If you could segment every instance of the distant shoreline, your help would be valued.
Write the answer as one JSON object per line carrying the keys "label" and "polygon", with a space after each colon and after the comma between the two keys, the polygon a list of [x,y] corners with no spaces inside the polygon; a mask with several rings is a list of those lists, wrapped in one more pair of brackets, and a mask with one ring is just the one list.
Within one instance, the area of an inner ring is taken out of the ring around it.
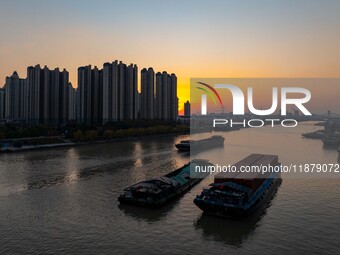
{"label": "distant shoreline", "polygon": [[113,143],[123,141],[133,141],[142,140],[150,138],[162,137],[171,136],[169,137],[180,135],[188,135],[191,133],[189,132],[182,132],[178,133],[173,133],[161,134],[149,135],[139,136],[120,138],[108,139],[104,140],[100,140],[81,142],[72,142],[58,143],[50,144],[32,145],[24,146],[17,148],[13,146],[9,148],[1,148],[0,150],[0,154],[9,153],[16,153],[29,151],[40,150],[46,150],[58,148],[73,147],[86,145],[97,144]]}

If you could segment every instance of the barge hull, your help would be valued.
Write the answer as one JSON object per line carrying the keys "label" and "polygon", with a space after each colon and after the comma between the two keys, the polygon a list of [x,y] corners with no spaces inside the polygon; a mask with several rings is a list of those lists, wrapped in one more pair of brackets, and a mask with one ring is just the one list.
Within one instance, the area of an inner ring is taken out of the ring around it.
{"label": "barge hull", "polygon": [[272,184],[268,189],[265,194],[264,197],[253,206],[248,209],[239,208],[235,207],[231,207],[218,205],[213,205],[206,203],[202,200],[195,200],[194,203],[206,214],[222,217],[234,219],[242,218],[247,216],[254,212],[255,211],[264,207],[264,205],[268,203],[276,192],[282,181],[282,179],[280,178],[275,178]]}

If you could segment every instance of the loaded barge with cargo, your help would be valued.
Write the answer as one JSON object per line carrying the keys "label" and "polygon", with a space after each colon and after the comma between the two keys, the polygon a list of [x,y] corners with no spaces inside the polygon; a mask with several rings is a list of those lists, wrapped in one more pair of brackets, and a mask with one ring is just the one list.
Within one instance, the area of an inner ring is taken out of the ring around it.
{"label": "loaded barge with cargo", "polygon": [[183,194],[191,188],[197,184],[204,178],[209,174],[207,173],[197,173],[193,171],[190,171],[190,169],[195,169],[195,165],[207,165],[205,166],[211,165],[208,160],[194,160],[180,168],[164,176],[143,181],[135,184],[125,189],[123,194],[118,197],[118,201],[122,204],[128,204],[155,208],[160,207]]}
{"label": "loaded barge with cargo", "polygon": [[180,151],[185,151],[196,150],[207,149],[224,145],[224,142],[225,138],[221,136],[216,135],[212,136],[212,137],[199,140],[184,140],[174,146]]}
{"label": "loaded barge with cargo", "polygon": [[263,166],[270,166],[274,167],[278,170],[280,169],[277,155],[252,154],[234,165],[237,170],[236,172],[220,173],[215,175],[214,182],[199,195],[194,200],[194,202],[204,213],[231,218],[240,218],[250,214],[267,202],[277,190],[282,181],[280,171],[262,172],[240,172],[241,169],[247,166],[253,166],[253,169],[259,169]]}

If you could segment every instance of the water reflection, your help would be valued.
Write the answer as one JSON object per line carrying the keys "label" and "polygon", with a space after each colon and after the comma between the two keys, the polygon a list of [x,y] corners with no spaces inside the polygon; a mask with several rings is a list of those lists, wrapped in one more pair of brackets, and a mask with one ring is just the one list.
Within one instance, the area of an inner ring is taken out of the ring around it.
{"label": "water reflection", "polygon": [[141,167],[143,166],[142,161],[143,150],[140,142],[136,142],[134,148],[134,154],[135,160],[134,167]]}
{"label": "water reflection", "polygon": [[132,217],[134,219],[139,221],[142,220],[147,222],[150,223],[159,221],[165,218],[176,206],[176,202],[174,201],[160,208],[156,209],[139,207],[131,205],[123,205],[121,204],[117,207],[124,212],[126,216]]}
{"label": "water reflection", "polygon": [[190,157],[190,151],[178,151],[178,155],[185,157]]}
{"label": "water reflection", "polygon": [[106,174],[115,174],[117,171],[117,169],[121,169],[130,168],[134,167],[135,161],[131,160],[122,160],[114,163],[111,163],[99,166],[84,168],[80,170],[79,169],[78,177],[81,178],[87,178],[95,176],[102,176]]}
{"label": "water reflection", "polygon": [[195,222],[196,229],[203,229],[203,237],[208,240],[211,240],[211,236],[216,241],[222,242],[226,244],[231,245],[238,247],[241,247],[243,242],[253,233],[256,227],[258,222],[260,221],[261,217],[254,215],[241,221],[235,220],[225,219],[221,220],[221,218],[216,217],[208,215],[202,214],[200,218]]}
{"label": "water reflection", "polygon": [[23,169],[23,188],[29,190],[45,188],[66,182],[75,183],[82,179],[87,179],[96,176],[102,176],[108,174],[119,174],[121,182],[126,182],[130,185],[137,181],[157,176],[161,176],[180,166],[182,162],[187,160],[187,157],[180,156],[176,159],[173,154],[177,151],[171,145],[176,143],[179,137],[162,137],[162,139],[148,139],[137,141],[126,141],[103,144],[94,144],[86,146],[80,146],[69,148],[60,148],[51,150],[31,151],[15,155],[9,155],[7,162],[13,157],[21,160],[21,169]]}
{"label": "water reflection", "polygon": [[244,242],[249,238],[260,224],[261,219],[266,215],[267,209],[271,206],[272,202],[276,195],[278,188],[274,193],[271,199],[257,211],[245,218],[236,220],[234,219],[230,219],[213,216],[202,213],[199,219],[195,223],[195,229],[203,229],[203,237],[209,240],[212,236],[215,241],[219,241],[232,246],[241,247]]}
{"label": "water reflection", "polygon": [[30,190],[37,189],[45,188],[50,187],[59,183],[65,182],[66,178],[65,176],[59,175],[53,175],[49,176],[45,179],[38,178],[38,179],[34,176],[30,175],[27,181],[27,184],[26,189]]}
{"label": "water reflection", "polygon": [[67,153],[66,158],[67,158],[65,167],[68,171],[67,180],[70,182],[75,182],[78,180],[79,168],[79,156],[78,151],[73,148],[71,148]]}
{"label": "water reflection", "polygon": [[65,163],[68,162],[63,153],[63,160],[59,160],[62,157],[59,150],[57,150],[53,153],[49,153],[46,151],[34,151],[24,154],[24,161],[27,162],[25,168],[24,175],[25,185],[24,183],[25,189],[31,190],[43,188],[50,187],[59,183],[65,182],[67,179],[67,175],[68,167],[62,166],[61,162]]}

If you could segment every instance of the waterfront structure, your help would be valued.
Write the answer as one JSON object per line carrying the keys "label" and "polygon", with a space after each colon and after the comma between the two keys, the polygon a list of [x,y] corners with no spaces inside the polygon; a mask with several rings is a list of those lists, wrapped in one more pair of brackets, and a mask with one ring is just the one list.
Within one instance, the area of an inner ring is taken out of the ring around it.
{"label": "waterfront structure", "polygon": [[184,104],[184,116],[190,116],[190,102],[188,101],[187,100]]}
{"label": "waterfront structure", "polygon": [[5,93],[5,119],[16,122],[24,122],[27,116],[27,85],[25,79],[21,79],[16,71],[14,71],[11,77],[6,77],[6,83],[4,87]]}
{"label": "waterfront structure", "polygon": [[141,107],[140,112],[141,112],[140,117],[143,119],[154,119],[154,103],[155,99],[154,96],[155,74],[153,68],[147,68],[149,69],[144,68],[141,72],[141,104],[140,102]]}

